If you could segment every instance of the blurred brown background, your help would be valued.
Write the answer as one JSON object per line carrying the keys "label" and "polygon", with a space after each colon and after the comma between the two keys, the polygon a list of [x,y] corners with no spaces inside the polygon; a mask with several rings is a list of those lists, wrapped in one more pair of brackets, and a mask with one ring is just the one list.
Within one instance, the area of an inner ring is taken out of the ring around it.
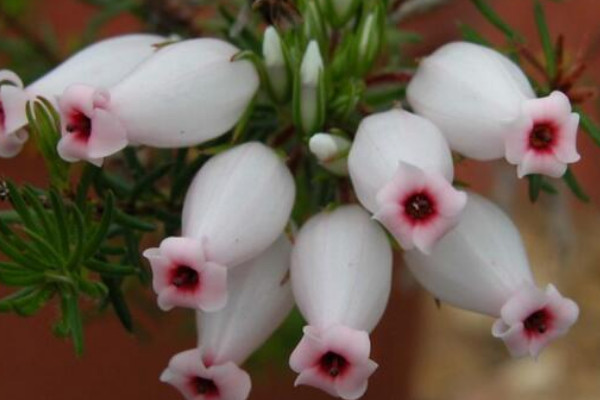
{"label": "blurred brown background", "polygon": [[[558,341],[545,351],[537,362],[529,360],[511,360],[503,345],[490,336],[491,319],[442,306],[439,311],[431,298],[420,290],[400,265],[396,270],[393,296],[384,319],[375,332],[373,357],[381,366],[372,379],[365,399],[394,400],[554,400],[563,399],[596,400],[600,397],[600,272],[600,218],[599,151],[583,133],[578,144],[584,159],[574,168],[592,198],[591,204],[581,204],[566,192],[531,206],[526,199],[526,184],[517,181],[513,170],[498,164],[463,163],[458,170],[459,178],[492,197],[510,211],[523,234],[539,283],[555,282],[563,294],[575,299],[581,307],[580,320],[567,337]],[[195,340],[188,313],[179,311],[166,314],[158,311],[148,293],[134,286],[130,292],[138,330],[135,336],[127,335],[112,315],[90,315],[86,328],[86,353],[81,359],[76,359],[69,343],[59,341],[49,332],[55,316],[51,306],[35,318],[0,315],[0,399],[12,400],[179,399],[179,394],[170,387],[160,384],[157,379],[172,354],[193,347]],[[589,64],[585,80],[589,83],[600,83],[600,0],[566,0],[561,3],[544,0],[552,32],[566,34],[567,57],[573,58],[582,49]],[[502,40],[499,34],[481,17],[468,0],[452,0],[450,4],[425,16],[414,18],[402,24],[403,28],[419,32],[425,36],[425,43],[407,49],[413,57],[422,55],[443,43],[459,37],[456,22],[466,22],[498,43]],[[291,389],[294,377],[280,360],[260,370],[252,370],[254,388],[250,399],[324,399],[328,397],[310,388]],[[30,17],[32,21],[48,21],[55,27],[64,45],[82,30],[95,10],[72,0],[44,0]],[[532,12],[532,2],[528,0],[496,0],[492,4],[511,24],[530,38],[531,48],[539,54]],[[43,182],[42,166],[33,151],[26,151],[14,160],[0,160],[0,174],[20,181]],[[137,30],[136,20],[124,17],[115,21],[102,33],[107,36]],[[598,119],[598,100],[591,100],[585,107]]]}

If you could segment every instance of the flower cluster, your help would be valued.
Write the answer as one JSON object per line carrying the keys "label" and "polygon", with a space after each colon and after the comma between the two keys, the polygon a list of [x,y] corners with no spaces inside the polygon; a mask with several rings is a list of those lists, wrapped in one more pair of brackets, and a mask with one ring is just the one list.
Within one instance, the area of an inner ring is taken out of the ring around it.
{"label": "flower cluster", "polygon": [[[205,38],[184,40],[155,47],[166,39],[151,35],[131,35],[105,40],[82,51],[25,89],[19,77],[8,71],[0,71],[0,156],[16,156],[26,139],[26,104],[38,96],[46,97],[59,109],[63,132],[56,151],[66,162],[87,161],[97,166],[129,145],[171,149],[197,146],[227,134],[241,119],[257,94],[261,80],[276,103],[293,102],[295,126],[318,163],[336,176],[348,176],[359,204],[339,204],[305,219],[290,221],[296,199],[295,177],[277,151],[256,140],[226,146],[201,166],[189,186],[181,214],[181,234],[142,252],[151,265],[158,306],[165,312],[179,306],[196,310],[198,346],[174,356],[160,378],[178,389],[186,399],[248,399],[252,381],[240,365],[276,330],[295,303],[306,322],[303,336],[289,357],[290,368],[297,373],[296,385],[311,385],[344,400],[361,398],[378,366],[371,358],[370,335],[385,311],[392,283],[392,240],[403,249],[406,263],[419,282],[438,299],[458,307],[495,317],[491,335],[504,341],[512,356],[537,356],[550,341],[565,334],[578,317],[578,306],[549,284],[544,290],[535,284],[518,231],[506,215],[484,197],[454,187],[453,151],[478,160],[504,159],[517,166],[518,177],[536,173],[559,178],[579,157],[575,146],[579,118],[561,91],[537,99],[527,78],[513,61],[490,48],[463,42],[447,44],[422,61],[406,92],[411,111],[399,107],[364,117],[353,136],[323,132],[327,67],[318,39],[307,42],[295,68],[276,27],[267,28],[263,44],[264,60],[258,69],[235,46],[222,40]],[[378,12],[374,11],[360,24],[357,57],[373,60]],[[349,20],[361,2],[355,0],[342,2],[322,1],[334,17],[332,25],[341,26]]]}

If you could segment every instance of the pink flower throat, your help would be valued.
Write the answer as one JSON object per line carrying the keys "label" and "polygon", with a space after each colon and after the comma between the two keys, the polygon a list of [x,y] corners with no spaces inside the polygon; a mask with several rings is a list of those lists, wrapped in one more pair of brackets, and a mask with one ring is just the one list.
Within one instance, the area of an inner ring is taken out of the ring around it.
{"label": "pink flower throat", "polygon": [[77,139],[83,141],[87,141],[91,134],[91,130],[92,126],[91,119],[84,114],[80,112],[76,112],[70,115],[70,120],[66,126],[66,131],[72,134],[76,135]]}
{"label": "pink flower throat", "polygon": [[540,335],[546,333],[549,328],[549,324],[551,321],[551,317],[546,309],[541,309],[529,315],[525,320],[523,324],[525,329],[528,334],[533,335]]}
{"label": "pink flower throat", "polygon": [[333,352],[326,352],[321,358],[319,364],[322,371],[330,377],[335,378],[344,373],[348,366],[348,363],[345,358]]}
{"label": "pink flower throat", "polygon": [[197,271],[187,266],[183,265],[177,267],[173,270],[171,279],[171,283],[178,288],[186,290],[192,290],[196,289],[199,283],[199,275]]}
{"label": "pink flower throat", "polygon": [[536,150],[541,151],[548,151],[552,146],[555,140],[555,131],[554,127],[550,124],[546,123],[539,123],[534,125],[529,137],[529,143],[530,147]]}
{"label": "pink flower throat", "polygon": [[191,383],[194,390],[197,395],[203,395],[207,397],[213,397],[218,396],[219,392],[218,388],[213,380],[207,379],[200,377],[193,377]]}
{"label": "pink flower throat", "polygon": [[404,202],[404,209],[407,216],[411,219],[417,222],[421,222],[427,220],[433,215],[435,211],[434,204],[430,196],[425,192],[419,192],[413,194],[407,198]]}

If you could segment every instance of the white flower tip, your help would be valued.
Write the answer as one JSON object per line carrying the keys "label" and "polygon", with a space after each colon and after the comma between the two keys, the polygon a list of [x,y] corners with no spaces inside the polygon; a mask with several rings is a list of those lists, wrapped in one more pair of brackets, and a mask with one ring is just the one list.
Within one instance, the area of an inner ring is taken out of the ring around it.
{"label": "white flower tip", "polygon": [[519,357],[530,356],[536,359],[543,349],[554,340],[566,334],[570,328],[578,319],[579,309],[575,302],[562,296],[553,285],[548,285],[545,292],[530,284],[523,284],[504,305],[501,310],[501,317],[494,324],[492,328],[492,336],[502,339],[513,357]]}
{"label": "white flower tip", "polygon": [[275,27],[269,26],[265,31],[263,41],[263,46],[262,48],[265,61],[265,65],[268,67],[281,67],[285,65],[285,58],[283,53],[281,40],[279,35]]}
{"label": "white flower tip", "polygon": [[107,110],[110,102],[110,96],[107,91],[84,85],[73,85],[68,87],[58,101],[62,128],[62,136],[57,149],[59,154],[65,161],[72,162],[84,160],[98,166],[102,165],[103,158],[113,154],[127,146],[127,132],[115,115]]}
{"label": "white flower tip", "polygon": [[319,77],[323,70],[323,61],[318,44],[315,40],[312,40],[307,47],[307,48],[302,60],[300,72],[302,83],[305,86],[317,86],[319,81]]}

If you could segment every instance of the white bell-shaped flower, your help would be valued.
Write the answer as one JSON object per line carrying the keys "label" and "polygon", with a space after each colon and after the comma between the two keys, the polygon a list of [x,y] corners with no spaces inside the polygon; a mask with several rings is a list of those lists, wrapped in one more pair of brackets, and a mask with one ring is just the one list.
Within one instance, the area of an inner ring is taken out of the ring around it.
{"label": "white bell-shaped flower", "polygon": [[509,59],[495,50],[476,44],[464,42],[456,42],[445,45],[423,60],[407,89],[407,97],[415,112],[429,119],[439,127],[448,140],[452,149],[470,158],[481,160],[499,159],[505,157],[507,161],[518,166],[519,177],[529,174],[538,173],[556,177],[563,176],[568,164],[578,161],[580,157],[576,149],[576,138],[579,120],[579,115],[573,112],[566,94],[556,91],[544,98],[537,98],[525,74]]}
{"label": "white bell-shaped flower", "polygon": [[109,87],[118,82],[143,61],[151,56],[156,50],[155,45],[165,41],[165,37],[148,34],[132,34],[107,39],[89,46],[74,55],[54,69],[26,87],[18,76],[7,70],[0,71],[0,83],[4,83],[0,89],[0,157],[11,157],[17,154],[28,136],[23,129],[27,124],[26,107],[27,102],[33,100],[38,96],[44,97],[57,107],[56,98],[71,84],[78,83],[103,87]]}
{"label": "white bell-shaped flower", "polygon": [[578,307],[573,301],[562,297],[552,284],[542,291],[535,285],[521,238],[518,231],[510,219],[493,203],[473,193],[469,193],[467,204],[458,225],[435,245],[430,256],[417,251],[407,251],[404,256],[410,270],[420,283],[439,300],[464,309],[489,315],[497,318],[492,331],[493,335],[503,340],[513,356],[518,357],[529,355],[535,358],[550,341],[565,334],[578,317]]}
{"label": "white bell-shaped flower", "polygon": [[58,147],[59,154],[67,161],[87,160],[97,165],[102,163],[103,158],[115,153],[128,145],[145,145],[162,148],[176,148],[194,146],[228,132],[242,116],[258,88],[259,80],[255,69],[249,61],[232,61],[232,57],[240,50],[225,41],[214,39],[193,39],[174,43],[163,48],[124,79],[109,89],[83,85],[71,85],[61,97],[59,103],[63,127],[62,137]]}
{"label": "white bell-shaped flower", "polygon": [[197,312],[198,347],[175,355],[162,375],[161,380],[174,386],[189,400],[198,399],[225,400],[247,400],[251,387],[250,376],[240,368],[241,364],[268,339],[291,311],[293,304],[293,298],[288,276],[291,245],[287,239],[283,236],[262,254],[232,271],[228,285],[231,295],[226,308],[214,313]]}
{"label": "white bell-shaped flower", "polygon": [[395,109],[390,111],[373,115],[366,118],[360,124],[349,154],[348,163],[351,180],[359,200],[390,232],[405,250],[416,248],[427,253],[435,243],[456,224],[466,201],[466,195],[452,187],[453,173],[453,164],[450,150],[443,136],[435,126],[424,118],[400,109]]}
{"label": "white bell-shaped flower", "polygon": [[295,385],[310,385],[321,389],[332,395],[348,399],[357,399],[366,392],[369,377],[378,366],[370,357],[370,343],[369,334],[381,318],[388,300],[391,284],[392,253],[390,245],[384,232],[360,206],[343,206],[331,212],[323,212],[310,219],[299,231],[292,254],[291,278],[293,290],[297,305],[308,324],[304,329],[304,336],[292,354],[290,360],[290,367],[299,374]]}
{"label": "white bell-shaped flower", "polygon": [[227,278],[228,268],[235,267],[257,256],[273,243],[283,231],[290,215],[295,196],[294,181],[288,169],[273,150],[257,142],[250,142],[233,148],[214,157],[205,164],[196,175],[185,198],[182,216],[182,237],[164,239],[159,247],[146,250],[143,255],[149,259],[153,272],[153,287],[158,296],[158,304],[165,311],[177,306],[213,311],[223,308],[227,301]]}

